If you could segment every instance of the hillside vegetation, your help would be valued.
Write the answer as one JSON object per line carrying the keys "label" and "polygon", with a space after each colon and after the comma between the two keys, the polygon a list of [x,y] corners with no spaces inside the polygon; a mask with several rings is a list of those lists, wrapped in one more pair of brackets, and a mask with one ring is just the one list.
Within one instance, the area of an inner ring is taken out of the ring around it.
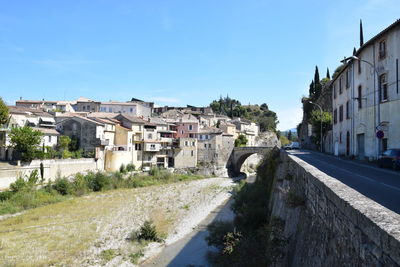
{"label": "hillside vegetation", "polygon": [[238,100],[230,98],[229,96],[226,97],[222,97],[218,100],[213,100],[210,106],[215,113],[225,115],[231,117],[237,117],[247,119],[260,125],[260,131],[276,131],[276,128],[278,121],[276,113],[268,109],[268,105],[264,103],[261,105],[242,105]]}

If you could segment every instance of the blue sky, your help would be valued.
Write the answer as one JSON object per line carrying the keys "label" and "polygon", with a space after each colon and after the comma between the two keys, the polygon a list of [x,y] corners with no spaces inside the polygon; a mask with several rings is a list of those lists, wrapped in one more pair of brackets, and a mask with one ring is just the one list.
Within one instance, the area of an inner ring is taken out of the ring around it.
{"label": "blue sky", "polygon": [[318,0],[300,1],[296,0],[276,1],[248,0],[244,1],[192,0],[161,0],[135,1],[121,0],[39,1],[0,0],[0,96],[11,105],[18,99],[72,100],[82,96],[103,101],[112,100],[126,101],[134,97],[154,102],[158,105],[207,105],[214,99],[227,94],[245,104],[267,103],[271,109],[277,112],[280,123],[277,128],[284,130],[295,127],[301,121],[301,109],[300,98],[307,93],[309,83],[313,77],[315,65],[319,66],[321,76],[325,75],[327,66],[332,72],[343,57],[348,56],[359,43],[359,19],[363,20],[365,42],[400,17],[400,5],[398,0],[352,0],[326,1]]}

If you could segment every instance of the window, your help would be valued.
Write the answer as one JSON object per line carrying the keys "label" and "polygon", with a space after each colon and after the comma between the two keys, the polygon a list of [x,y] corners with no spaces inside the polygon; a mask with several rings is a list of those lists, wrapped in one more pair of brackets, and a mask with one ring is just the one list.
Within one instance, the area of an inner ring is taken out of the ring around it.
{"label": "window", "polygon": [[188,144],[188,141],[185,141],[185,145],[187,148]]}
{"label": "window", "polygon": [[141,149],[141,144],[135,144],[135,149],[136,151],[140,151]]}
{"label": "window", "polygon": [[90,107],[91,106],[87,105],[87,110],[90,111]]}
{"label": "window", "polygon": [[148,139],[152,139],[152,133],[149,133],[148,135]]}
{"label": "window", "polygon": [[342,133],[340,131],[339,136],[339,143],[342,143]]}
{"label": "window", "polygon": [[334,124],[338,123],[337,122],[337,109],[335,109],[334,112]]}
{"label": "window", "polygon": [[388,99],[388,89],[387,76],[386,74],[382,74],[381,76],[380,74],[379,81],[380,99],[382,101],[387,101]]}
{"label": "window", "polygon": [[51,144],[52,137],[50,136],[48,136],[48,139]]}
{"label": "window", "polygon": [[358,108],[361,109],[362,107],[362,87],[360,84],[358,87],[358,99],[357,97],[358,104]]}
{"label": "window", "polygon": [[112,113],[112,109],[113,108],[109,107],[109,112]]}
{"label": "window", "polygon": [[339,79],[339,94],[342,94],[342,75]]}
{"label": "window", "polygon": [[193,125],[189,125],[188,129],[191,131],[192,129],[193,131]]}
{"label": "window", "polygon": [[133,108],[130,108],[130,112],[133,113]]}
{"label": "window", "polygon": [[82,109],[83,109],[84,112],[86,109],[86,107],[84,105]]}
{"label": "window", "polygon": [[204,148],[207,148],[207,144],[204,144]]}
{"label": "window", "polygon": [[346,119],[350,119],[350,112],[349,107],[350,109],[349,105],[350,107],[349,103],[350,104],[348,100],[346,103]]}
{"label": "window", "polygon": [[340,105],[339,110],[339,121],[343,121],[343,105]]}
{"label": "window", "polygon": [[358,72],[360,75],[362,70],[361,67],[361,58],[360,56],[358,61],[357,59],[358,65]]}
{"label": "window", "polygon": [[192,138],[194,137],[193,134],[189,134],[189,137]]}
{"label": "window", "polygon": [[384,40],[380,42],[379,45],[379,59],[384,59],[386,56],[386,41]]}
{"label": "window", "polygon": [[209,148],[211,148],[211,144],[209,144]]}
{"label": "window", "polygon": [[193,146],[195,146],[195,142],[193,140],[192,145]]}
{"label": "window", "polygon": [[194,154],[194,151],[192,149],[191,151],[191,155],[193,158]]}

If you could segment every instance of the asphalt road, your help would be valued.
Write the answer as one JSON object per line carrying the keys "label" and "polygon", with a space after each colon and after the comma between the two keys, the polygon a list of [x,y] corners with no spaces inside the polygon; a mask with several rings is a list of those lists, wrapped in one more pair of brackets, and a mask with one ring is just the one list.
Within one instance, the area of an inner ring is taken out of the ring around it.
{"label": "asphalt road", "polygon": [[287,151],[291,154],[312,165],[321,171],[338,180],[385,207],[399,214],[400,214],[400,171],[394,171],[386,169],[381,169],[377,167],[351,161],[328,155],[324,155],[320,153],[300,150],[301,151]]}

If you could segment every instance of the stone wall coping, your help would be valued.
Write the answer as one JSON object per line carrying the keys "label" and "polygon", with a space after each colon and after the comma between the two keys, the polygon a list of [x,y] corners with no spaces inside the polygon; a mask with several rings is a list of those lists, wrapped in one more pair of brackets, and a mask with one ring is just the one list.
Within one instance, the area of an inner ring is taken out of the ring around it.
{"label": "stone wall coping", "polygon": [[[364,233],[371,233],[376,232],[385,233],[400,242],[400,215],[390,210],[370,199],[334,178],[324,173],[313,166],[294,156],[290,155],[286,152],[282,152],[281,156],[289,158],[303,168],[306,173],[311,174],[308,176],[316,179],[311,182],[320,186],[318,187],[325,192],[328,198],[334,203],[336,203],[338,208],[351,220],[362,229]],[[379,244],[382,239],[377,240],[374,236],[370,236],[370,238]]]}

